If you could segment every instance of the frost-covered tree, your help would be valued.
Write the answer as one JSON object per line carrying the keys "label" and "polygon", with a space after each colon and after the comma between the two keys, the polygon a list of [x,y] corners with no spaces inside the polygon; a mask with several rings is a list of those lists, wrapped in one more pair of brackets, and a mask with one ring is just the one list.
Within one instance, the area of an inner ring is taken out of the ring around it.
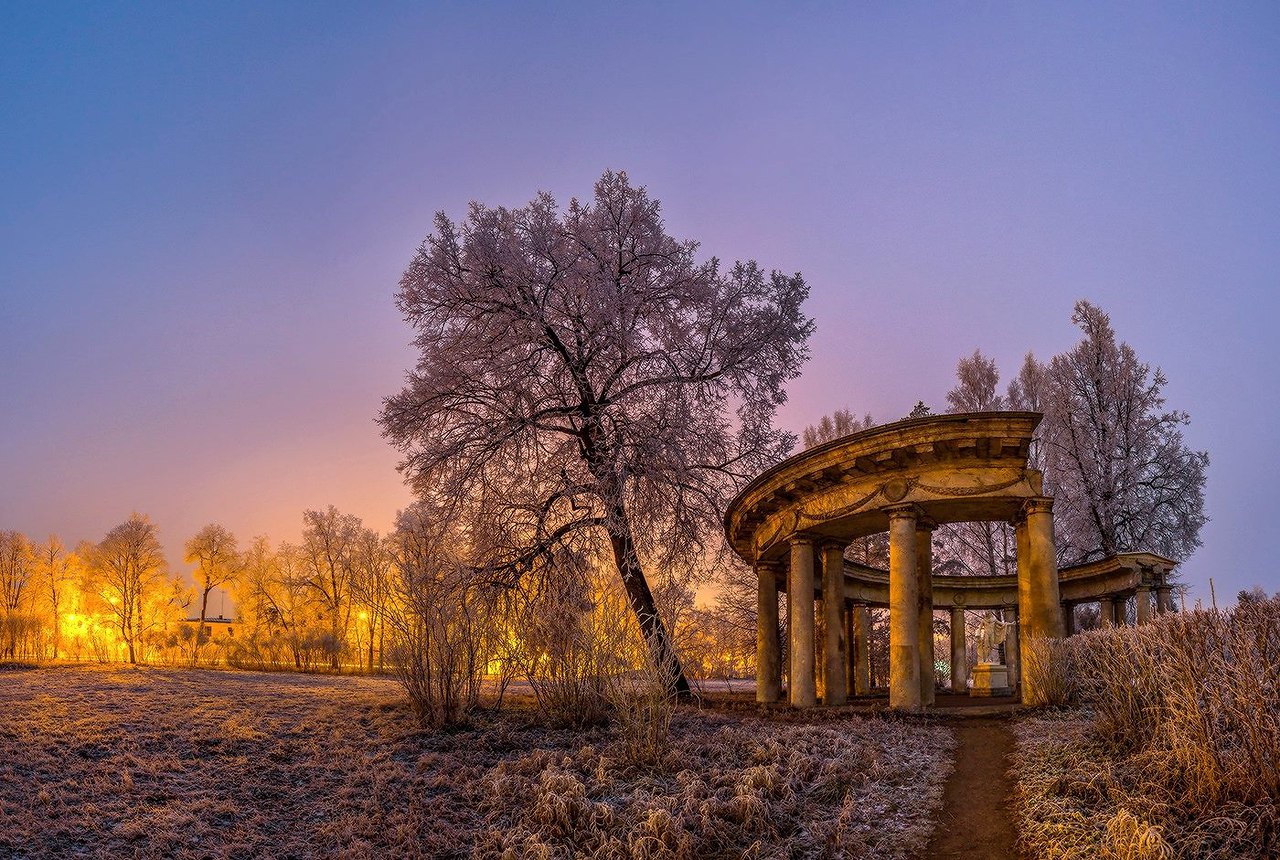
{"label": "frost-covered tree", "polygon": [[151,625],[147,613],[148,603],[163,583],[167,569],[156,526],[148,517],[134,512],[127,521],[111,529],[95,549],[93,555],[93,568],[102,586],[101,596],[105,600],[122,640],[127,645],[129,663],[137,663],[140,639]]}
{"label": "frost-covered tree", "polygon": [[767,274],[751,261],[724,269],[718,260],[696,261],[697,243],[667,236],[658,203],[621,173],[605,172],[588,202],[571,201],[564,213],[547,193],[516,210],[472,204],[466,223],[456,224],[443,214],[401,279],[397,305],[416,332],[417,361],[402,392],[386,399],[380,420],[386,436],[405,454],[400,467],[419,495],[453,507],[479,528],[465,548],[470,563],[489,567],[497,577],[519,577],[563,552],[611,559],[658,665],[677,662],[644,571],[682,566],[721,537],[721,509],[743,483],[790,450],[794,437],[771,426],[773,415],[805,357],[813,325],[800,308],[809,291],[801,275]]}
{"label": "frost-covered tree", "polygon": [[341,513],[331,504],[325,511],[309,510],[305,512],[301,559],[305,577],[329,623],[330,641],[326,643],[332,669],[339,670],[341,653],[345,644],[352,609],[351,590],[356,571],[357,546],[363,529],[362,521],[353,515]]}
{"label": "frost-covered tree", "polygon": [[[981,521],[955,523],[942,526],[935,532],[934,539],[938,552],[937,565],[940,569],[949,563],[960,566],[963,572],[976,575],[1001,575],[1012,573],[1015,567],[1013,527],[1006,523]],[[956,370],[956,384],[947,394],[948,411],[952,413],[1003,410],[1008,402],[997,391],[1000,377],[996,362],[975,349],[972,355],[959,359]]]}
{"label": "frost-covered tree", "polygon": [[1163,392],[1167,380],[1161,370],[1140,361],[1130,344],[1118,341],[1107,313],[1086,301],[1078,301],[1071,319],[1085,335],[1075,348],[1051,360],[1044,389],[1042,445],[1045,472],[1055,495],[1055,519],[1066,545],[1060,549],[1069,561],[1084,561],[1122,551],[1147,550],[1182,560],[1200,545],[1199,531],[1207,520],[1202,509],[1208,454],[1188,449],[1181,430],[1190,422],[1186,412],[1167,409]]}
{"label": "frost-covered tree", "polygon": [[996,392],[999,381],[999,372],[994,360],[984,356],[976,349],[971,356],[960,359],[956,369],[957,385],[947,393],[948,412],[953,413],[1003,410],[1005,406],[1005,399]]}
{"label": "frost-covered tree", "polygon": [[808,449],[828,441],[852,434],[875,426],[874,420],[869,413],[859,418],[847,409],[838,409],[829,415],[824,415],[817,424],[806,426],[802,435],[802,443],[804,448]]}

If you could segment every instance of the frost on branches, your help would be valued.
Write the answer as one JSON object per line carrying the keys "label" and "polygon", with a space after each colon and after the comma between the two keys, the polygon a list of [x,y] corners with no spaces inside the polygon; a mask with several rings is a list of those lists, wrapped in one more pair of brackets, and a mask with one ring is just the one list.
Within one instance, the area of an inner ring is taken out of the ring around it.
{"label": "frost on branches", "polygon": [[1049,365],[1043,407],[1045,415],[1042,448],[1045,471],[1055,497],[1055,518],[1066,541],[1061,548],[1070,561],[1084,561],[1127,550],[1148,550],[1183,560],[1200,545],[1199,533],[1207,519],[1202,510],[1208,455],[1187,448],[1181,429],[1190,422],[1187,412],[1166,409],[1163,390],[1167,380],[1160,369],[1139,361],[1131,345],[1118,341],[1107,314],[1085,300],[1076,304],[1072,320],[1086,335],[1073,350],[1053,358]]}
{"label": "frost on branches", "polygon": [[705,545],[719,545],[722,506],[746,480],[785,455],[795,440],[771,425],[785,385],[804,362],[813,322],[800,310],[809,290],[800,274],[764,273],[753,261],[722,269],[718,260],[695,261],[696,243],[665,234],[658,203],[621,173],[605,172],[589,202],[572,201],[563,213],[547,193],[516,210],[472,204],[466,222],[457,225],[443,214],[401,279],[397,304],[416,333],[418,360],[401,392],[385,400],[380,420],[386,436],[404,453],[401,468],[413,489],[443,515],[469,525],[468,556],[500,579],[515,580],[566,555],[610,558],[621,577],[641,629],[662,664],[675,659],[643,569],[689,564]]}
{"label": "frost on branches", "polygon": [[[1199,533],[1205,522],[1203,492],[1209,455],[1188,449],[1181,429],[1189,423],[1188,413],[1166,409],[1163,393],[1166,376],[1139,360],[1130,344],[1118,342],[1108,316],[1088,301],[1078,301],[1072,319],[1085,336],[1073,349],[1041,364],[1029,353],[1003,398],[995,392],[999,378],[995,362],[976,351],[957,364],[957,387],[946,395],[952,412],[1007,408],[1043,412],[1029,464],[1044,471],[1046,491],[1055,498],[1055,541],[1062,563],[1078,563],[1125,551],[1148,551],[1183,560],[1200,545]],[[986,525],[989,543],[974,523],[946,532],[955,539],[948,549],[974,572],[1013,572],[1012,540],[1003,524]]]}

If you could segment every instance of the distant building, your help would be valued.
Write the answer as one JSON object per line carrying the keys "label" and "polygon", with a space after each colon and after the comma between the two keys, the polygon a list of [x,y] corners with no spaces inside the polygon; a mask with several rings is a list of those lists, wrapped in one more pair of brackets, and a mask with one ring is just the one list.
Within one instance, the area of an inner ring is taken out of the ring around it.
{"label": "distant building", "polygon": [[[234,629],[237,622],[219,615],[215,617],[209,617],[204,620],[204,628],[200,633],[202,641],[217,641],[223,639],[234,638]],[[199,630],[201,623],[199,618],[188,618],[182,623],[194,630]]]}

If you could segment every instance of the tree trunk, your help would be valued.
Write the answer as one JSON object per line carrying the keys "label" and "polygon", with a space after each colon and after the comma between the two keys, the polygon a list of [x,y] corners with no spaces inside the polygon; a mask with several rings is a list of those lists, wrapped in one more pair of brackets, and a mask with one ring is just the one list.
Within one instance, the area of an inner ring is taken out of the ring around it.
{"label": "tree trunk", "polygon": [[207,588],[202,591],[202,598],[199,622],[197,627],[195,640],[193,646],[192,665],[198,664],[198,657],[205,631],[208,598],[210,589]]}
{"label": "tree trunk", "polygon": [[654,603],[653,597],[639,561],[626,511],[621,505],[617,505],[607,528],[616,564],[631,605],[657,667],[674,667],[670,690],[683,699],[690,697],[691,691],[681,663]]}

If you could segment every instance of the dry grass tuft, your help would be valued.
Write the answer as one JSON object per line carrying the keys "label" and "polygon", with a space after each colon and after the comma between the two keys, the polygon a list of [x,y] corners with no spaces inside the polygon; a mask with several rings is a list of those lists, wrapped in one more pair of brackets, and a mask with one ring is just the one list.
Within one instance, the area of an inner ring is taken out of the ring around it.
{"label": "dry grass tuft", "polygon": [[1130,813],[1127,809],[1122,808],[1107,822],[1106,833],[1110,855],[1117,860],[1174,860],[1175,855],[1171,846],[1164,840],[1162,828],[1142,821]]}
{"label": "dry grass tuft", "polygon": [[1075,691],[1073,680],[1075,671],[1071,640],[1056,639],[1044,637],[1029,637],[1022,645],[1021,655],[1023,675],[1026,679],[1026,693],[1024,704],[1035,707],[1047,706],[1060,707],[1069,704]]}

